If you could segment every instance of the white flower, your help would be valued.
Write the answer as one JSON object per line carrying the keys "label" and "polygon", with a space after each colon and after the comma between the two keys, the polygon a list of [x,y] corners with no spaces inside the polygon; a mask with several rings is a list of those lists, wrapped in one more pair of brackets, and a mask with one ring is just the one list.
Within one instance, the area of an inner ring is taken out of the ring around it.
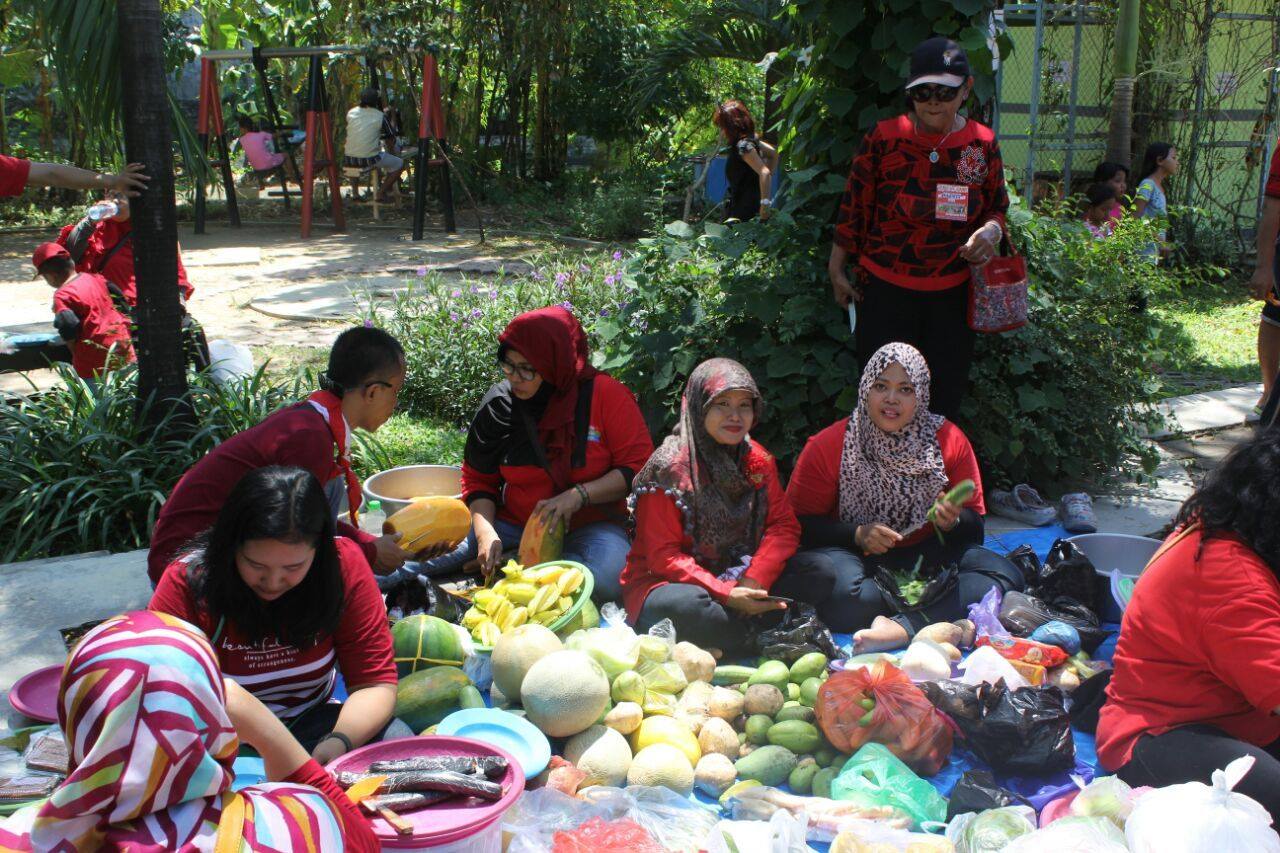
{"label": "white flower", "polygon": [[814,46],[812,44],[802,48],[797,57],[797,60],[799,64],[806,67],[811,63]]}
{"label": "white flower", "polygon": [[756,66],[767,73],[771,66],[778,57],[778,53],[776,51],[768,52],[761,61],[755,64]]}

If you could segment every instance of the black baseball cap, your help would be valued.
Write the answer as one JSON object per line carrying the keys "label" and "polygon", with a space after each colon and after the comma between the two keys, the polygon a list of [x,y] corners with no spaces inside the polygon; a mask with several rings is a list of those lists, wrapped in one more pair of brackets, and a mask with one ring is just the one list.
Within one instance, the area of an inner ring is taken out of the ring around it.
{"label": "black baseball cap", "polygon": [[919,84],[932,83],[958,87],[964,84],[970,75],[970,68],[967,56],[963,48],[954,41],[941,36],[928,39],[922,42],[912,50],[910,62],[910,71],[906,88],[910,88]]}

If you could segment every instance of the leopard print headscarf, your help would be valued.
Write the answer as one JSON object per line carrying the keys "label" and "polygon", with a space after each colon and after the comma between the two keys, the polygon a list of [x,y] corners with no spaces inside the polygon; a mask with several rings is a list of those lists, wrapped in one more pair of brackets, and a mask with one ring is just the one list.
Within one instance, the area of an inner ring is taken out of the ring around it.
{"label": "leopard print headscarf", "polygon": [[758,423],[762,407],[760,394],[752,376],[743,366],[729,359],[717,358],[700,363],[690,375],[682,398],[680,419],[671,436],[667,437],[635,478],[633,488],[636,495],[661,491],[671,496],[682,513],[686,531],[693,543],[693,556],[701,566],[717,575],[738,565],[756,551],[763,533],[763,521],[768,512],[767,492],[751,482],[745,469],[750,438],[732,448],[718,443],[705,429],[705,415],[716,397],[731,390],[745,390],[753,396],[755,419]]}
{"label": "leopard print headscarf", "polygon": [[[928,411],[930,376],[928,365],[920,352],[908,344],[896,342],[881,347],[864,366],[859,386],[858,405],[849,419],[842,452],[839,480],[839,516],[842,521],[856,525],[881,522],[904,536],[927,523],[927,512],[948,483],[937,434],[945,418]],[[894,363],[901,365],[915,387],[917,406],[914,416],[901,430],[891,433],[883,431],[872,422],[867,411],[867,399],[872,386],[881,373]]]}

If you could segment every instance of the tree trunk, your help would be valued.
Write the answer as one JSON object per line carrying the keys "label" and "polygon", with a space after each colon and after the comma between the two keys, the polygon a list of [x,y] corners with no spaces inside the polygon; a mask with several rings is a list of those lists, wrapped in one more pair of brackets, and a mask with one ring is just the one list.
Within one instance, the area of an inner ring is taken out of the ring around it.
{"label": "tree trunk", "polygon": [[1131,159],[1133,119],[1133,104],[1139,37],[1140,0],[1120,0],[1115,37],[1115,47],[1113,71],[1113,93],[1110,112],[1107,145],[1107,160],[1129,166]]}
{"label": "tree trunk", "polygon": [[177,233],[173,165],[173,144],[162,52],[162,15],[159,0],[117,0],[117,12],[119,28],[122,106],[126,160],[142,163],[151,179],[145,190],[131,203],[133,253],[137,284],[136,313],[139,405],[154,395],[154,403],[145,410],[154,423],[176,408],[181,416],[167,421],[170,430],[178,430],[192,422],[180,325],[183,312],[177,280]]}

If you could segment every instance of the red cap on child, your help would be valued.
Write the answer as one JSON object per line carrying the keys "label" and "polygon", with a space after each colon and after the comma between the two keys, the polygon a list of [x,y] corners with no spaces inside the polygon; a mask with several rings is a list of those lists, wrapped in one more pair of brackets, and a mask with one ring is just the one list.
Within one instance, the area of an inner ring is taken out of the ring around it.
{"label": "red cap on child", "polygon": [[32,261],[37,271],[47,262],[55,258],[62,257],[70,258],[70,253],[64,246],[54,242],[46,242],[37,247],[33,255]]}

